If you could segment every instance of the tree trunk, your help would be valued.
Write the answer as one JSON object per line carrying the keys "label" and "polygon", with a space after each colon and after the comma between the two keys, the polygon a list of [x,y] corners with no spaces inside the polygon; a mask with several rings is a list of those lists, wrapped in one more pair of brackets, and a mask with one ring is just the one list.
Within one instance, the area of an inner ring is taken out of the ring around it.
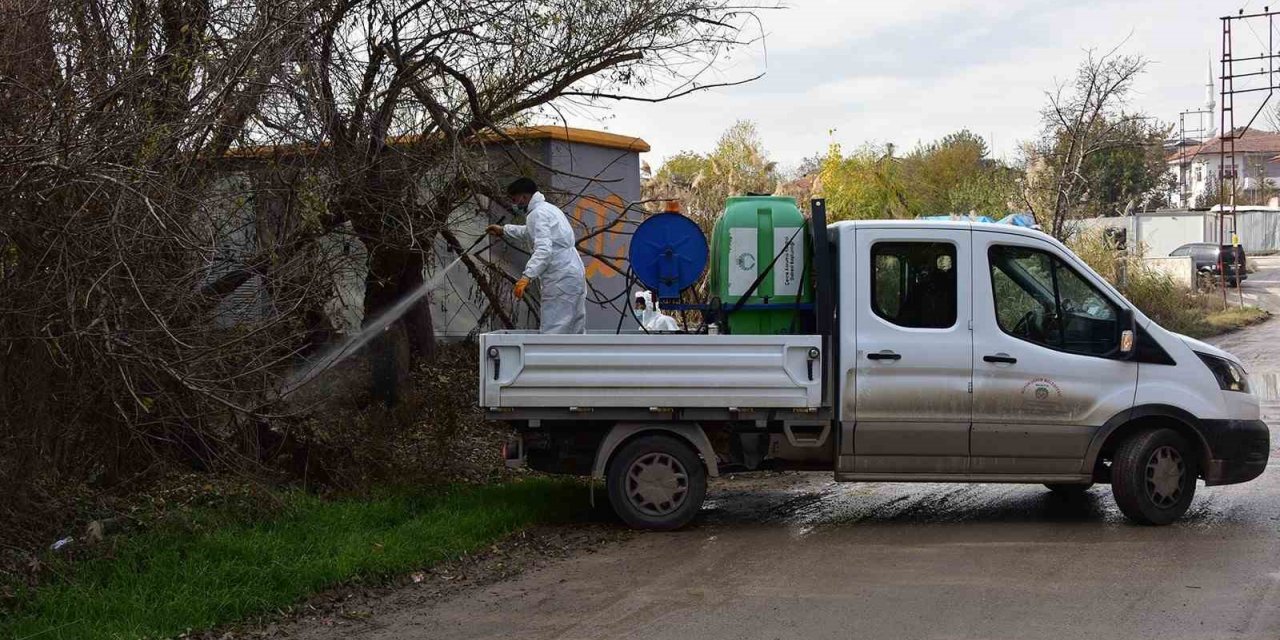
{"label": "tree trunk", "polygon": [[[407,333],[412,354],[429,362],[433,361],[437,353],[433,319],[431,314],[430,295],[426,295],[406,311],[402,319]],[[424,272],[425,266],[425,257],[423,252],[404,252],[404,258],[398,282],[398,291],[401,299],[415,293],[425,282]]]}
{"label": "tree trunk", "polygon": [[[390,327],[370,342],[369,347],[373,395],[389,407],[398,402],[400,381],[412,366],[412,357],[421,357],[430,361],[436,354],[434,329],[430,309],[430,296],[425,296],[405,311]],[[388,310],[423,285],[424,258],[420,252],[403,250],[374,244],[370,248],[369,263],[364,300],[364,320],[366,324]],[[395,338],[408,336],[411,357],[407,359],[399,357]]]}

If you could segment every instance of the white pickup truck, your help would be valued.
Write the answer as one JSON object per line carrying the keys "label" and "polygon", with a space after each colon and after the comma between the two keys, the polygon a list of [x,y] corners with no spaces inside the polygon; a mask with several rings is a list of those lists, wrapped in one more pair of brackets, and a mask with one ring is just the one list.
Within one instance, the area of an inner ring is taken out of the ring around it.
{"label": "white pickup truck", "polygon": [[1266,468],[1270,435],[1239,359],[1217,348],[1159,327],[1061,243],[1037,231],[1001,225],[962,222],[866,221],[822,225],[815,216],[813,238],[816,300],[811,335],[614,334],[556,335],[505,331],[482,335],[479,401],[491,418],[513,424],[518,436],[507,448],[508,461],[546,471],[603,477],[613,509],[632,527],[659,529],[682,527],[698,514],[709,478],[729,470],[780,469],[833,470],[836,481],[1037,483],[1061,493],[1081,492],[1095,483],[1109,483],[1122,513],[1139,524],[1167,524],[1186,512],[1200,478],[1208,485],[1239,483],[1258,477]]}

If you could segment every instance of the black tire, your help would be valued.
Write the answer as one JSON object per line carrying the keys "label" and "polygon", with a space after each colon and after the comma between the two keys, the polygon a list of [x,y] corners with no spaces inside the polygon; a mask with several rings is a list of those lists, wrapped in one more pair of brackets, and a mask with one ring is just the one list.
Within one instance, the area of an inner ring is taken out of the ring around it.
{"label": "black tire", "polygon": [[607,468],[606,478],[609,500],[616,514],[630,527],[639,529],[660,530],[672,530],[685,526],[697,515],[705,498],[707,475],[702,461],[690,446],[674,437],[665,435],[645,435],[630,441],[614,454]]}
{"label": "black tire", "polygon": [[1092,487],[1093,483],[1082,484],[1072,483],[1052,483],[1043,485],[1056,495],[1067,497],[1076,497],[1082,495]]}
{"label": "black tire", "polygon": [[1116,503],[1127,518],[1136,523],[1146,525],[1167,525],[1177,520],[1186,512],[1194,496],[1198,472],[1197,453],[1184,437],[1170,429],[1158,428],[1137,432],[1124,441],[1116,451],[1112,465],[1112,490]]}

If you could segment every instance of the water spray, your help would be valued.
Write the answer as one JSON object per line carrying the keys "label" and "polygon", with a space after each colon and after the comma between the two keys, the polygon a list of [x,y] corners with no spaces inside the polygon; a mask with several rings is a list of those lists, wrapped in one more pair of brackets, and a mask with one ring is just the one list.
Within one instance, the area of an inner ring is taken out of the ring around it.
{"label": "water spray", "polygon": [[357,332],[338,344],[325,351],[322,355],[288,377],[280,389],[279,398],[283,399],[310,382],[324,372],[358,351],[397,320],[415,304],[430,292],[458,264],[465,258],[488,249],[492,246],[492,242],[479,246],[489,235],[483,233],[468,247],[429,280],[423,283],[391,307],[385,310],[369,322]]}

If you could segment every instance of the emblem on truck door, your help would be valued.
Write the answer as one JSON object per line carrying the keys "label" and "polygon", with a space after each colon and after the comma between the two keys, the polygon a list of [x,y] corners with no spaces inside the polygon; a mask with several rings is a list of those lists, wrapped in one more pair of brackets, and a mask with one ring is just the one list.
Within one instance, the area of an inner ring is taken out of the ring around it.
{"label": "emblem on truck door", "polygon": [[738,255],[735,260],[737,267],[742,270],[753,270],[756,265],[756,259],[753,254],[744,252]]}
{"label": "emblem on truck door", "polygon": [[1022,387],[1021,392],[1024,402],[1047,403],[1056,401],[1060,399],[1063,394],[1057,384],[1052,379],[1045,377],[1037,377],[1030,380]]}

